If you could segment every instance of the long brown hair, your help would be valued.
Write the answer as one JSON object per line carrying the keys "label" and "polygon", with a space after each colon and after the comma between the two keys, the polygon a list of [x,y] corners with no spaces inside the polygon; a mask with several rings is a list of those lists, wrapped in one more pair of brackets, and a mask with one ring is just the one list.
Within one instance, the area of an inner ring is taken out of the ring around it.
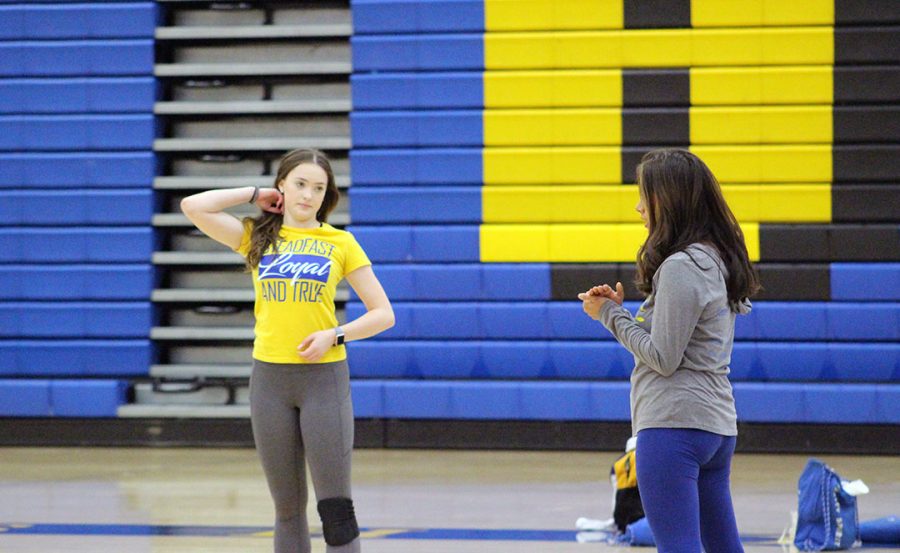
{"label": "long brown hair", "polygon": [[[340,196],[330,162],[323,152],[313,149],[298,149],[286,153],[280,160],[273,187],[280,190],[283,182],[289,173],[298,166],[305,163],[314,163],[324,170],[327,176],[327,185],[323,202],[316,214],[317,221],[325,223],[329,214],[337,206]],[[248,217],[243,220],[244,224],[251,227],[250,247],[246,259],[246,268],[251,270],[258,265],[263,255],[269,247],[276,243],[283,223],[283,214],[272,213],[264,211],[255,218]]]}
{"label": "long brown hair", "polygon": [[684,250],[691,244],[700,242],[715,246],[725,266],[727,294],[733,309],[745,298],[752,297],[760,288],[757,273],[751,264],[742,231],[734,215],[726,203],[717,180],[705,163],[692,153],[679,149],[658,149],[646,153],[637,167],[638,185],[648,221],[649,235],[637,254],[637,273],[635,282],[639,291],[649,295],[653,288],[653,277],[664,260],[671,255]]}

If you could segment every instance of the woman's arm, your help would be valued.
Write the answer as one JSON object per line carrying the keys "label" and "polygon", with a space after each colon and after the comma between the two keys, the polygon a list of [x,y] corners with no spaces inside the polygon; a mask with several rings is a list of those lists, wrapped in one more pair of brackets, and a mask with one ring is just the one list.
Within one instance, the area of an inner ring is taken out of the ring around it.
{"label": "woman's arm", "polygon": [[[195,226],[209,237],[235,250],[240,246],[244,231],[241,221],[229,213],[224,212],[225,209],[249,202],[256,188],[252,187],[241,187],[243,188],[211,190],[185,197],[181,202],[181,210]],[[262,209],[276,213],[281,213],[281,194],[274,188],[263,188],[259,190],[255,203]]]}
{"label": "woman's arm", "polygon": [[[359,268],[346,275],[346,279],[366,306],[367,312],[356,319],[341,326],[345,335],[344,342],[362,339],[373,336],[392,327],[394,323],[394,313],[388,299],[370,264]],[[335,329],[328,329],[312,333],[297,347],[298,354],[307,361],[314,362],[321,358],[333,345],[336,337]]]}
{"label": "woman's arm", "polygon": [[622,345],[652,369],[664,376],[671,376],[680,366],[687,346],[702,313],[700,279],[699,270],[688,260],[673,259],[662,264],[656,286],[653,316],[649,333],[637,324],[626,310],[609,300],[599,311],[597,319],[608,328]]}
{"label": "woman's arm", "polygon": [[345,277],[366,307],[367,312],[356,319],[341,326],[345,333],[345,341],[364,339],[375,335],[393,327],[395,321],[394,314],[389,300],[380,283],[375,275],[371,265],[357,268]]}

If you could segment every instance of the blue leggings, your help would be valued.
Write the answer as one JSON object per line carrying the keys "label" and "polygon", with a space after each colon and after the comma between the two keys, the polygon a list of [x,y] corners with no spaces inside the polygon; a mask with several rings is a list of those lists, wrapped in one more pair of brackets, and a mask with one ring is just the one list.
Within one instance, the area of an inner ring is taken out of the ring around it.
{"label": "blue leggings", "polygon": [[729,487],[730,466],[736,438],[693,429],[650,428],[639,431],[637,438],[636,464],[638,484],[645,514],[655,539],[659,553],[700,553],[704,550],[708,553],[742,553]]}

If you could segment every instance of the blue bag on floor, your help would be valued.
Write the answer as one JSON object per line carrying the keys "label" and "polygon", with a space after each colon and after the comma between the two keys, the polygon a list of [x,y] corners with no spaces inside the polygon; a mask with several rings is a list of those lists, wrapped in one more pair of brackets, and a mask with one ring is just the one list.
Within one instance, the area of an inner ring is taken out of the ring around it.
{"label": "blue bag on floor", "polygon": [[859,527],[856,497],[850,495],[843,489],[840,476],[824,463],[815,459],[810,459],[799,479],[799,498],[798,519],[794,544],[800,551],[843,550],[859,544]]}

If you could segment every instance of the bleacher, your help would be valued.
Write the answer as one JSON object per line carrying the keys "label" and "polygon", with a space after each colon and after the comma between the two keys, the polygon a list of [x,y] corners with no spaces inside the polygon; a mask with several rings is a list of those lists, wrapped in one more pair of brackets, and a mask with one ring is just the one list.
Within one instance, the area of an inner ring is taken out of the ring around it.
{"label": "bleacher", "polygon": [[[899,12],[885,3],[870,3],[866,11],[849,2],[746,2],[738,11],[720,2],[626,2],[354,1],[351,228],[373,259],[397,311],[398,326],[375,339],[350,345],[350,362],[372,416],[403,418],[628,421],[628,379],[634,360],[601,326],[585,317],[574,295],[593,284],[623,280],[633,300],[633,258],[645,234],[635,210],[634,166],[646,150],[662,146],[688,147],[710,164],[742,226],[765,287],[751,316],[739,318],[731,373],[741,423],[835,423],[896,424],[900,419],[900,227],[900,123]],[[360,302],[349,303],[348,318],[364,312]]]}
{"label": "bleacher", "polygon": [[[740,11],[716,1],[352,0],[308,4],[296,1],[51,3],[0,1],[0,417],[115,417],[127,421],[225,417],[246,422],[253,296],[239,257],[193,231],[177,208],[180,197],[205,188],[270,184],[277,155],[294,147],[317,146],[331,153],[345,199],[330,221],[353,232],[367,251],[394,305],[398,324],[382,336],[349,344],[355,414],[360,421],[609,423],[627,426],[631,356],[598,324],[585,317],[575,296],[592,284],[622,280],[632,310],[640,297],[632,285],[635,252],[646,234],[637,216],[634,168],[644,151],[665,145],[689,148],[710,164],[741,224],[764,287],[750,316],[738,318],[732,373],[740,424],[896,425],[900,414],[900,11],[889,1],[743,2]],[[340,289],[338,315],[349,320],[365,310],[351,291]]]}
{"label": "bleacher", "polygon": [[149,299],[154,279],[150,261],[155,239],[150,223],[155,204],[150,184],[156,171],[152,145],[157,130],[152,110],[156,87],[152,74],[157,7],[151,2],[60,3],[3,2],[0,11],[0,279],[0,416],[99,418],[115,417],[135,376],[146,375],[154,354],[148,337],[155,315]]}

